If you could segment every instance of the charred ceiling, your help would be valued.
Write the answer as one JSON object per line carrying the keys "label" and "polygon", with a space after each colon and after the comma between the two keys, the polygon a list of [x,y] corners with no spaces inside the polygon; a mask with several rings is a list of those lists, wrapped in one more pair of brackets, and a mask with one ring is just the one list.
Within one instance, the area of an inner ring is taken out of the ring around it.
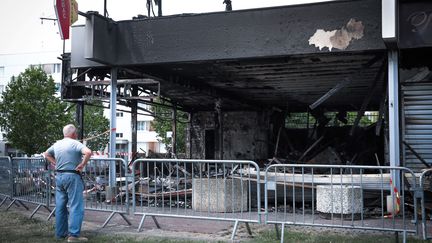
{"label": "charred ceiling", "polygon": [[[329,110],[359,110],[366,96],[370,94],[371,83],[377,82],[368,106],[369,109],[378,109],[383,91],[385,76],[379,74],[385,59],[386,48],[381,38],[380,15],[380,1],[369,0],[364,1],[339,1],[327,3],[191,15],[182,15],[140,20],[114,22],[95,13],[88,13],[86,26],[73,27],[72,56],[72,67],[84,70],[91,69],[88,73],[96,80],[109,80],[109,69],[112,65],[120,68],[119,79],[151,79],[158,83],[158,87],[136,81],[132,86],[158,93],[189,111],[200,111],[213,110],[218,101],[224,110],[259,110],[274,107],[291,111],[304,111],[317,102]],[[94,87],[81,88],[71,97],[64,98],[75,99],[95,92]],[[125,97],[120,88],[119,99]]]}

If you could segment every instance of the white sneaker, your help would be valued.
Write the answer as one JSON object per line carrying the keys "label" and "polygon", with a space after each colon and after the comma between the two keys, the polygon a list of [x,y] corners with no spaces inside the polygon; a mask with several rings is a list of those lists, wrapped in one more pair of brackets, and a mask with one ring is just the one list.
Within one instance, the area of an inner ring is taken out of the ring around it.
{"label": "white sneaker", "polygon": [[87,242],[88,240],[88,238],[84,237],[78,237],[70,236],[67,238],[67,242]]}

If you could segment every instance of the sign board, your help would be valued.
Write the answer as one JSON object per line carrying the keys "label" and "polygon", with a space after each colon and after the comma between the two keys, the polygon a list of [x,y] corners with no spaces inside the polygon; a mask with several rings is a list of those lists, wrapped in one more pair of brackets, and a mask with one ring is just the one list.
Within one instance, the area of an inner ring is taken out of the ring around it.
{"label": "sign board", "polygon": [[71,25],[77,21],[78,19],[78,4],[76,0],[71,0],[70,19],[70,25]]}
{"label": "sign board", "polygon": [[71,7],[70,0],[55,0],[55,11],[57,16],[61,38],[62,39],[64,40],[69,39],[69,34],[71,22]]}
{"label": "sign board", "polygon": [[407,2],[402,2],[400,5],[400,25],[399,30],[400,34],[399,36],[400,48],[413,48],[432,47],[432,1],[409,1]]}

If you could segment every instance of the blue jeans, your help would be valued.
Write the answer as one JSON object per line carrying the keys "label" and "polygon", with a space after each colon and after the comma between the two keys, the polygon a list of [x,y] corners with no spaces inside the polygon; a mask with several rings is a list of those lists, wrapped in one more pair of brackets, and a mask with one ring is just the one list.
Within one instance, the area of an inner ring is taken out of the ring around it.
{"label": "blue jeans", "polygon": [[[56,219],[55,236],[58,238],[63,238],[68,236],[72,236],[79,237],[82,223],[84,215],[84,207],[83,194],[84,186],[80,175],[72,173],[58,173],[56,176],[56,191],[55,195],[56,205]],[[70,213],[68,212],[67,205],[70,209]],[[67,222],[69,217],[69,223]]]}

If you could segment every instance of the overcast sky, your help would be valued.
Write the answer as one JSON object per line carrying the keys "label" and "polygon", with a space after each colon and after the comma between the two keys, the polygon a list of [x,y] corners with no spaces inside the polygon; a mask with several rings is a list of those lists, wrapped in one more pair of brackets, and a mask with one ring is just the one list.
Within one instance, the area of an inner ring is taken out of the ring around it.
{"label": "overcast sky", "polygon": [[[0,0],[0,30],[2,34],[0,36],[0,54],[41,52],[56,51],[62,50],[62,42],[58,33],[58,25],[52,21],[41,21],[40,17],[51,18],[56,18],[53,5],[54,0]],[[222,0],[163,0],[163,15],[169,15],[187,13],[198,13],[219,11],[223,11],[225,7]],[[146,6],[146,0],[108,0],[107,8],[109,15],[112,19],[117,20],[131,19],[134,16],[147,13]],[[307,3],[320,2],[323,0],[232,0],[233,10],[276,6]],[[79,10],[83,12],[91,11],[97,11],[103,14],[103,8],[104,0],[78,0]],[[79,23],[83,23],[82,16]],[[66,46],[70,45],[67,41]]]}

